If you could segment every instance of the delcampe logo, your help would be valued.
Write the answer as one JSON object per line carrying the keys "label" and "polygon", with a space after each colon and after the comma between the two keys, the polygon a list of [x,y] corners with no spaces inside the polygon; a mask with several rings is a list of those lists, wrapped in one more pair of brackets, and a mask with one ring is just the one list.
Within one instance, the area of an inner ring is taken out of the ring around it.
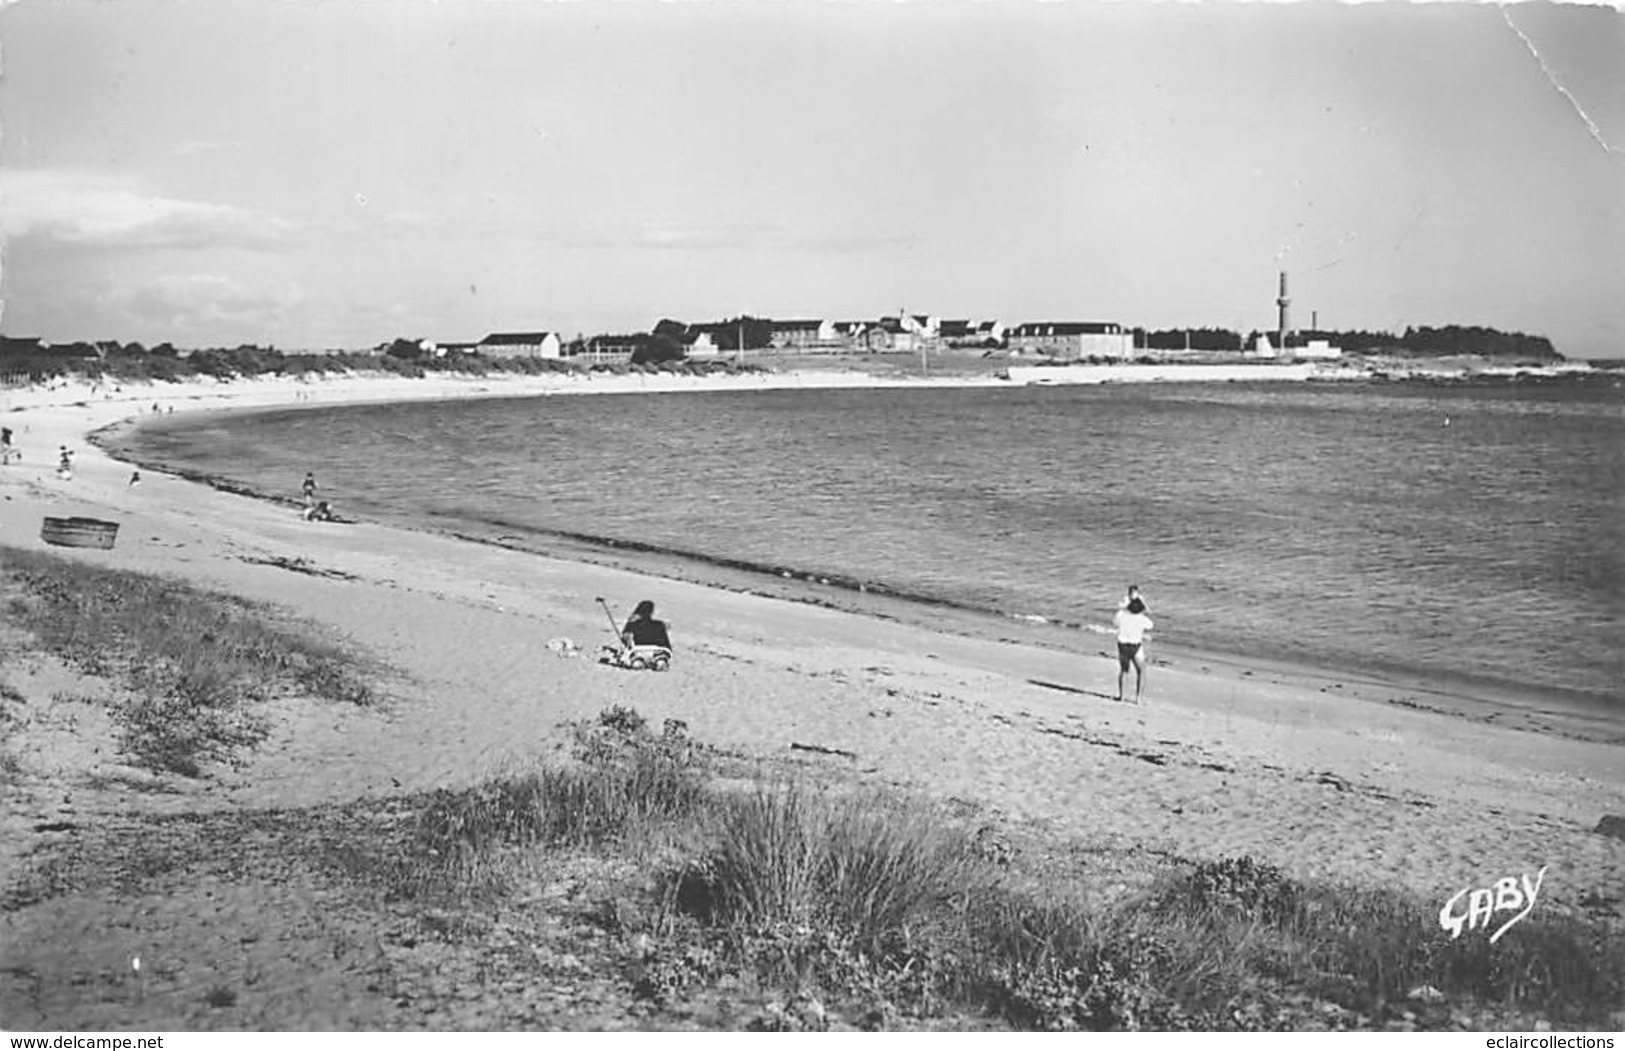
{"label": "delcampe logo", "polygon": [[[1542,866],[1532,883],[1527,875],[1503,877],[1487,888],[1464,888],[1446,902],[1439,915],[1441,928],[1449,932],[1453,941],[1465,930],[1471,931],[1487,928],[1497,913],[1511,911],[1516,913],[1491,934],[1488,940],[1492,945],[1515,924],[1527,916],[1534,906],[1548,866]],[[1465,908],[1458,912],[1457,907],[1463,898],[1467,898]]]}

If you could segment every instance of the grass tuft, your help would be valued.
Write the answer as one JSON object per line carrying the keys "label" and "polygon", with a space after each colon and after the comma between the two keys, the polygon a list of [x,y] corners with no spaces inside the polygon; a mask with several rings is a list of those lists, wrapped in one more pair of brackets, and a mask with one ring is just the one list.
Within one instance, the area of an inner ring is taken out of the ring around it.
{"label": "grass tuft", "polygon": [[700,864],[686,873],[682,900],[714,921],[749,930],[816,924],[844,932],[860,950],[877,956],[906,947],[914,933],[934,923],[988,879],[987,867],[963,835],[943,829],[921,806],[881,795],[840,799],[791,785],[760,788],[752,794],[718,800],[716,846]]}

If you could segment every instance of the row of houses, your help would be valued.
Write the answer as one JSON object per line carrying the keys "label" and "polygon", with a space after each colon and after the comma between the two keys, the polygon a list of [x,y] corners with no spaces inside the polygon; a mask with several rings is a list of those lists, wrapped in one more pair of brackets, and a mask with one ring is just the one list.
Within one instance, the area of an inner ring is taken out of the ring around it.
{"label": "row of houses", "polygon": [[[1008,325],[992,320],[943,319],[925,315],[900,314],[871,321],[789,320],[748,319],[692,324],[664,318],[649,332],[568,338],[553,330],[493,333],[476,342],[439,342],[428,340],[397,340],[378,349],[415,346],[424,355],[473,354],[498,358],[576,359],[604,362],[624,361],[653,344],[679,349],[687,357],[701,360],[737,353],[771,350],[800,353],[910,352],[960,348],[1000,348],[1012,356],[1060,359],[1127,359],[1145,353],[1136,349],[1133,331],[1113,322],[1039,321]],[[41,351],[75,357],[100,357],[138,347],[110,341],[47,346],[41,339],[0,336],[0,354]],[[1243,354],[1250,357],[1336,358],[1341,352],[1322,339],[1289,348],[1274,347],[1261,335],[1255,347]],[[174,347],[163,343],[151,352],[175,355]]]}
{"label": "row of houses", "polygon": [[423,351],[439,356],[451,353],[477,353],[488,357],[579,358],[610,360],[628,357],[653,341],[679,346],[688,357],[701,359],[767,349],[802,353],[905,352],[965,347],[1000,348],[1019,356],[1128,358],[1134,353],[1132,332],[1115,322],[1043,321],[1009,325],[993,320],[945,319],[927,315],[900,314],[871,321],[838,321],[823,319],[746,319],[728,322],[688,323],[663,318],[650,332],[566,339],[559,331],[494,332],[477,342],[422,342]]}

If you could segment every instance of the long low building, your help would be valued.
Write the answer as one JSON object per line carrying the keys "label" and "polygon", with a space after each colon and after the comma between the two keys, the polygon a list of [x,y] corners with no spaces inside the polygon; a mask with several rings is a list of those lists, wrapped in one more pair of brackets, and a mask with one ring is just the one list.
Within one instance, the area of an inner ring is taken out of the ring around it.
{"label": "long low building", "polygon": [[1033,354],[1072,359],[1102,358],[1125,359],[1134,355],[1133,333],[1115,322],[1066,322],[1044,321],[1022,323],[1009,327],[1005,332],[1007,347],[1012,354]]}
{"label": "long low building", "polygon": [[494,333],[487,335],[477,346],[478,352],[490,357],[513,358],[526,357],[558,359],[562,355],[562,342],[558,333],[550,331],[536,332]]}

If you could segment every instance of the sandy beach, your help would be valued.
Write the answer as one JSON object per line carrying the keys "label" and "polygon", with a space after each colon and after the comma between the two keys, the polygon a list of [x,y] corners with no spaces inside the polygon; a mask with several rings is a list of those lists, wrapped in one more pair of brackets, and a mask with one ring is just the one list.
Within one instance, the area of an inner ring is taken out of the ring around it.
{"label": "sandy beach", "polygon": [[[1004,820],[1096,844],[1200,858],[1252,854],[1301,877],[1404,886],[1440,904],[1459,890],[1547,867],[1539,908],[1625,918],[1625,842],[1593,831],[1604,815],[1625,813],[1625,736],[1602,722],[1574,736],[1548,732],[1558,715],[1510,707],[1471,718],[1429,710],[1447,706],[1426,690],[1336,674],[1159,650],[1142,706],[1114,703],[1116,669],[1104,637],[1079,632],[1070,650],[961,624],[940,632],[901,620],[368,524],[306,523],[292,510],[144,470],[140,486],[85,436],[120,419],[161,411],[593,391],[862,384],[874,379],[833,373],[721,378],[344,379],[5,391],[0,406],[25,459],[0,470],[0,543],[39,551],[43,517],[85,515],[120,523],[114,550],[48,550],[103,565],[174,576],[294,611],[390,667],[387,706],[343,711],[295,700],[276,707],[272,734],[242,765],[168,795],[135,795],[94,776],[120,764],[112,748],[87,748],[93,718],[74,731],[43,717],[10,736],[25,775],[10,792],[3,828],[5,880],[52,823],[86,823],[130,808],[240,810],[304,806],[466,782],[560,745],[562,724],[620,703],[659,721],[682,719],[695,739],[736,752],[838,766],[872,782],[969,802]],[[589,652],[608,639],[597,595],[623,609],[652,598],[671,624],[678,657],[666,675],[631,675],[549,651],[547,641],[567,637]],[[39,932],[69,922],[70,901],[15,913],[0,967],[26,953],[17,923]],[[31,699],[51,694],[50,669],[7,668],[12,686]],[[75,452],[71,481],[53,474],[60,445]]]}

